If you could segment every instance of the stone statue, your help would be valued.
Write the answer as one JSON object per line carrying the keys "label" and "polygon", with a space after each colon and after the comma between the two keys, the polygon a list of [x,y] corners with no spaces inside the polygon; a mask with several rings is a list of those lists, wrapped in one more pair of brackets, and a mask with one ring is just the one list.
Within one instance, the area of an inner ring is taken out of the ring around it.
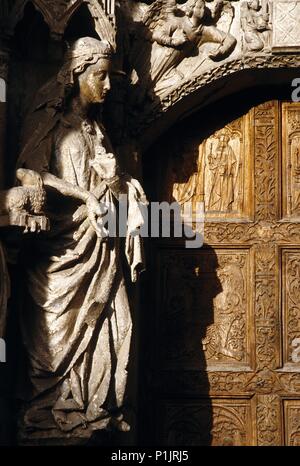
{"label": "stone statue", "polygon": [[215,27],[214,21],[220,14],[220,2],[211,13],[207,7],[204,0],[188,0],[184,10],[178,7],[176,0],[170,0],[163,2],[157,0],[149,9],[142,21],[147,29],[146,37],[153,42],[149,58],[145,55],[145,51],[140,47],[132,61],[137,73],[133,81],[133,85],[138,80],[151,90],[157,95],[163,94],[165,90],[178,85],[185,77],[177,68],[184,59],[198,54],[202,45],[206,43],[217,43],[217,47],[207,53],[205,57],[215,60],[219,60],[231,53],[236,44],[236,40],[230,33],[226,33]]}
{"label": "stone statue", "polygon": [[[115,428],[122,431],[129,431],[129,425],[123,417],[123,411],[132,328],[132,322],[123,273],[124,257],[130,266],[132,280],[136,281],[139,272],[143,267],[143,256],[140,236],[131,234],[143,225],[140,203],[147,205],[140,183],[121,171],[100,118],[100,109],[110,88],[111,48],[107,42],[87,37],[78,40],[68,49],[60,74],[41,89],[25,126],[23,147],[18,166],[35,171],[40,174],[47,193],[47,214],[50,220],[51,230],[40,239],[35,239],[26,272],[28,293],[21,319],[22,335],[28,358],[28,373],[30,384],[21,390],[24,403],[20,424],[20,443],[48,442],[75,442],[79,439],[89,439],[95,431]],[[119,194],[126,195],[128,200],[127,234],[123,244],[121,238],[108,237],[104,217],[109,205],[118,206]]]}
{"label": "stone statue", "polygon": [[268,4],[266,0],[263,0],[261,6],[259,0],[249,0],[251,1],[244,2],[241,7],[241,23],[244,35],[244,40],[245,48],[252,52],[262,51],[268,45],[268,31],[270,30],[269,23],[269,19]]}

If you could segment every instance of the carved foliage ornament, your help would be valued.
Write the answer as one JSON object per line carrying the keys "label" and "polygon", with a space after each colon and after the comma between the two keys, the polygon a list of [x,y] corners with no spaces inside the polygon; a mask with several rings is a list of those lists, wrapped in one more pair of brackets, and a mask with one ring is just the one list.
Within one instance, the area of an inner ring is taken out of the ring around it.
{"label": "carved foliage ornament", "polygon": [[250,433],[251,429],[250,414],[250,403],[246,400],[235,401],[227,400],[220,401],[214,400],[191,403],[185,403],[183,407],[172,403],[166,403],[163,410],[164,414],[163,424],[164,436],[164,442],[169,446],[185,445],[190,446],[202,446],[207,445],[216,446],[244,446],[250,444]]}

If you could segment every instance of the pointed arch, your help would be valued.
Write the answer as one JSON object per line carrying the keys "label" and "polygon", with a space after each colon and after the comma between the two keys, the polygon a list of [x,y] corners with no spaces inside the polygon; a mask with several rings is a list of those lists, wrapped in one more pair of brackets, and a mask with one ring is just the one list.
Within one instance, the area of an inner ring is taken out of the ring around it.
{"label": "pointed arch", "polygon": [[112,15],[107,13],[105,9],[98,0],[62,0],[59,4],[54,0],[16,0],[16,1],[10,13],[10,17],[6,24],[5,32],[12,36],[16,26],[23,17],[25,8],[28,3],[32,3],[35,8],[41,13],[50,30],[52,36],[58,39],[62,37],[68,24],[73,16],[82,5],[85,3],[89,11],[95,22],[95,29],[99,37],[104,38],[110,42],[113,47],[115,46],[115,30],[114,19]]}

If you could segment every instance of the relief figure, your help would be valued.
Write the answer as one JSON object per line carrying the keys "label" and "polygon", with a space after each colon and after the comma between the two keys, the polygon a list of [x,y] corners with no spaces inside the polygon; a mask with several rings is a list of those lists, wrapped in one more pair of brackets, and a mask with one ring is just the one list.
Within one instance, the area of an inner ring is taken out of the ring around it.
{"label": "relief figure", "polygon": [[214,153],[212,150],[212,144],[210,147],[210,152],[207,158],[207,162],[208,170],[210,174],[211,182],[210,190],[207,194],[207,211],[229,212],[232,211],[232,206],[234,202],[237,162],[237,158],[234,151],[229,144],[230,138],[228,134],[221,134],[218,138],[218,142]]}
{"label": "relief figure", "polygon": [[[156,94],[161,95],[171,87],[177,86],[185,77],[177,68],[185,58],[198,55],[202,45],[206,43],[219,44],[205,56],[217,61],[231,53],[236,44],[236,39],[229,33],[223,32],[214,25],[214,19],[206,5],[204,0],[188,0],[183,9],[179,8],[175,0],[168,0],[164,5],[157,1],[152,5],[143,21],[148,31],[143,35],[153,42],[148,63],[141,51],[132,58],[137,74],[132,83],[139,79],[143,87]],[[220,14],[218,7],[215,14]]]}
{"label": "relief figure", "polygon": [[266,0],[262,0],[262,5],[259,0],[251,0],[244,3],[241,8],[241,22],[244,35],[245,48],[252,52],[262,51],[268,45],[268,39],[270,28],[269,23],[270,17],[268,9],[268,4]]}

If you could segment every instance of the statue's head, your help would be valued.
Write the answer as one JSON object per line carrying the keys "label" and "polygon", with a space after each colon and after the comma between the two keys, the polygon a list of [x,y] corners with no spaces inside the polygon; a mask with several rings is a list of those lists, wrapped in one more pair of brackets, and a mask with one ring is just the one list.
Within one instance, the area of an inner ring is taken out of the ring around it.
{"label": "statue's head", "polygon": [[230,139],[229,135],[225,133],[221,133],[219,136],[219,146],[223,147],[228,145],[228,144],[230,140]]}
{"label": "statue's head", "polygon": [[64,63],[62,68],[58,75],[58,80],[64,87],[67,94],[76,92],[80,93],[81,99],[88,104],[101,103],[104,101],[106,95],[110,88],[110,79],[109,74],[112,55],[112,49],[109,43],[105,41],[101,41],[90,37],[85,37],[79,39],[73,43],[66,53]]}
{"label": "statue's head", "polygon": [[165,10],[167,14],[175,14],[177,10],[177,1],[175,0],[168,0],[166,5],[166,9]]}
{"label": "statue's head", "polygon": [[187,4],[186,13],[189,17],[195,16],[200,19],[201,19],[204,17],[205,13],[205,1],[203,0],[189,0]]}
{"label": "statue's head", "polygon": [[248,6],[252,9],[256,11],[259,10],[260,6],[259,0],[249,0],[248,2]]}

